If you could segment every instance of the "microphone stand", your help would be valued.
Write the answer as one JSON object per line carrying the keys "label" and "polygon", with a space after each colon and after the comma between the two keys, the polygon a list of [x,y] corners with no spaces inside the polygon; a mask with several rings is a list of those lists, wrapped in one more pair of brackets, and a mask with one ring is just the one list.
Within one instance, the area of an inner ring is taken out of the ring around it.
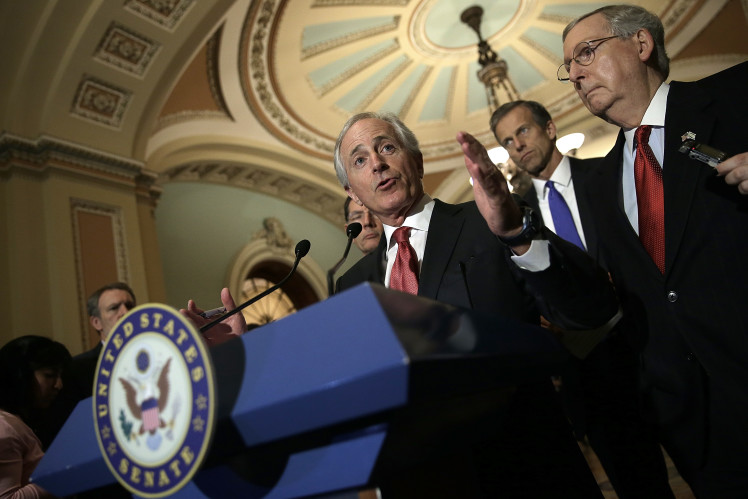
{"label": "microphone stand", "polygon": [[280,282],[248,300],[232,310],[220,316],[199,328],[202,333],[231,316],[256,302],[279,288],[288,281],[288,280],[294,273],[300,261],[308,252],[310,248],[310,242],[307,240],[303,240],[296,244],[295,251],[296,256],[291,270]]}
{"label": "microphone stand", "polygon": [[346,231],[348,238],[346,247],[342,258],[327,272],[328,292],[328,296],[332,296],[334,293],[334,283],[333,279],[334,275],[347,258],[351,246],[352,240],[360,234],[362,230],[362,224],[355,222],[348,225]]}

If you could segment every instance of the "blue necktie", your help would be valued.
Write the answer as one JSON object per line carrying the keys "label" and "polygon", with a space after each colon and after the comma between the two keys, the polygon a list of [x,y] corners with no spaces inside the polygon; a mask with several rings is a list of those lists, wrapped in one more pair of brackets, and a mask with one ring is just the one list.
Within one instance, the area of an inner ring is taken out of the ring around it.
{"label": "blue necktie", "polygon": [[548,189],[548,199],[556,234],[566,240],[585,250],[577,230],[570,210],[562,195],[556,189],[552,181],[547,181],[546,186]]}

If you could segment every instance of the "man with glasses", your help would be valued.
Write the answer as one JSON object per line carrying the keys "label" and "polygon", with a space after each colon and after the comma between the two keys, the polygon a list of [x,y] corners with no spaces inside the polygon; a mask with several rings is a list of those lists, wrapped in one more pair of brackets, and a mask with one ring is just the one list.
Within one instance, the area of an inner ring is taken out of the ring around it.
{"label": "man with glasses", "polygon": [[[637,404],[637,355],[628,344],[623,332],[618,327],[581,359],[573,359],[563,376],[559,390],[577,439],[581,441],[586,437],[601,463],[619,499],[640,498],[645,490],[648,498],[673,498],[662,453],[649,424],[642,420]],[[599,165],[600,158],[580,159],[563,155],[556,146],[557,130],[554,122],[545,107],[538,102],[519,100],[503,104],[491,115],[490,126],[499,144],[505,148],[516,165],[530,175],[533,185],[524,196],[525,201],[538,213],[543,223],[558,235],[596,256],[598,246],[597,235],[591,221],[593,207],[587,203],[584,195],[589,177]]]}
{"label": "man with glasses", "polygon": [[[623,305],[629,340],[640,352],[640,393],[645,417],[657,424],[658,438],[698,497],[748,497],[748,367],[748,316],[744,313],[748,291],[748,155],[748,136],[743,122],[748,114],[748,63],[743,63],[699,81],[665,83],[669,73],[669,59],[665,51],[663,26],[659,18],[638,6],[616,5],[600,8],[570,23],[563,32],[565,62],[559,70],[559,80],[569,79],[585,106],[595,115],[622,128],[616,144],[589,182],[587,193],[600,245],[600,257],[610,272]],[[683,153],[681,146],[685,138],[724,152],[729,159],[709,165]]]}

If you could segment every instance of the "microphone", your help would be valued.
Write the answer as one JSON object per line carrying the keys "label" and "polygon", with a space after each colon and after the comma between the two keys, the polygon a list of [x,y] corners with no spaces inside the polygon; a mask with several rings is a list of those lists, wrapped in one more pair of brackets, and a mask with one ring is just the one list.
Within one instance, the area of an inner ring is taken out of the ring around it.
{"label": "microphone", "polygon": [[334,294],[334,283],[333,278],[335,273],[345,261],[348,255],[351,246],[352,240],[360,234],[362,230],[362,224],[355,222],[348,225],[346,231],[348,238],[346,247],[342,257],[328,272],[327,276],[328,286],[328,295],[331,296]]}
{"label": "microphone", "polygon": [[295,248],[295,260],[290,271],[280,282],[248,300],[232,310],[227,312],[225,308],[214,309],[201,313],[202,316],[208,318],[219,316],[210,322],[200,327],[200,333],[204,332],[212,327],[245,308],[251,305],[279,288],[288,281],[288,280],[294,273],[300,261],[309,251],[311,245],[309,241],[305,239],[298,242]]}

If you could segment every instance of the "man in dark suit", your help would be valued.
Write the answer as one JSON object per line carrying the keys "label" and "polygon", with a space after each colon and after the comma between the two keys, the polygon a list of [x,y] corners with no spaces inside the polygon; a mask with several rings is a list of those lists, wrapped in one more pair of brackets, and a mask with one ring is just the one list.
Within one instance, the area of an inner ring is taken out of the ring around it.
{"label": "man in dark suit", "polygon": [[[748,291],[748,197],[748,152],[744,121],[748,111],[748,62],[695,82],[665,84],[670,70],[662,24],[656,16],[636,6],[609,6],[590,12],[564,29],[564,63],[559,69],[559,79],[570,79],[584,105],[594,114],[622,128],[616,144],[589,182],[588,194],[601,254],[621,299],[630,340],[641,352],[641,395],[646,415],[657,425],[658,436],[680,472],[699,497],[748,497],[748,425],[748,321],[745,308]],[[713,167],[678,151],[684,138],[695,137],[696,142],[724,151],[730,158]]]}
{"label": "man in dark suit", "polygon": [[[573,361],[564,375],[560,389],[577,437],[580,441],[586,434],[620,499],[646,497],[673,497],[662,453],[650,427],[642,419],[638,409],[637,389],[638,357],[619,330],[615,328],[605,340],[596,345],[586,357]],[[490,125],[499,144],[505,148],[517,167],[530,175],[533,184],[523,198],[539,215],[546,226],[566,239],[596,254],[597,238],[592,226],[592,210],[584,195],[588,177],[600,163],[599,158],[582,160],[562,155],[556,145],[557,129],[548,111],[539,102],[518,100],[501,105],[491,116]]]}
{"label": "man in dark suit", "polygon": [[71,395],[78,401],[91,396],[97,363],[103,344],[116,323],[128,312],[136,306],[136,301],[133,291],[126,283],[116,282],[104,286],[96,290],[87,300],[87,309],[90,324],[99,334],[100,341],[93,348],[74,357],[70,369],[71,389],[76,391]]}
{"label": "man in dark suit", "polygon": [[[533,211],[516,203],[503,176],[492,164],[484,147],[468,134],[460,132],[457,137],[463,149],[466,165],[473,179],[476,202],[452,205],[431,199],[422,189],[423,163],[416,137],[398,118],[391,114],[363,113],[349,119],[337,139],[334,158],[337,176],[354,203],[365,206],[383,222],[385,234],[377,250],[361,259],[337,281],[341,290],[369,280],[402,290],[416,282],[409,292],[457,306],[503,315],[538,325],[540,312],[559,327],[575,330],[603,328],[617,317],[618,307],[606,276],[584,252],[542,227]],[[382,484],[383,493],[404,496],[414,493],[442,497],[600,497],[600,492],[574,440],[548,379],[545,383],[518,387],[504,413],[495,415],[495,428],[479,446],[468,444],[445,460],[436,459],[414,464],[398,483]],[[406,262],[397,247],[412,250],[412,258]],[[397,244],[400,231],[407,232]],[[395,270],[400,265],[411,270]]]}
{"label": "man in dark suit", "polygon": [[115,282],[102,287],[95,291],[87,300],[87,309],[90,324],[98,331],[100,340],[95,347],[74,357],[63,375],[63,388],[48,412],[49,417],[41,432],[40,438],[45,449],[48,447],[78,403],[92,395],[95,373],[98,360],[104,342],[118,320],[136,305],[134,293],[127,284],[120,282]]}

